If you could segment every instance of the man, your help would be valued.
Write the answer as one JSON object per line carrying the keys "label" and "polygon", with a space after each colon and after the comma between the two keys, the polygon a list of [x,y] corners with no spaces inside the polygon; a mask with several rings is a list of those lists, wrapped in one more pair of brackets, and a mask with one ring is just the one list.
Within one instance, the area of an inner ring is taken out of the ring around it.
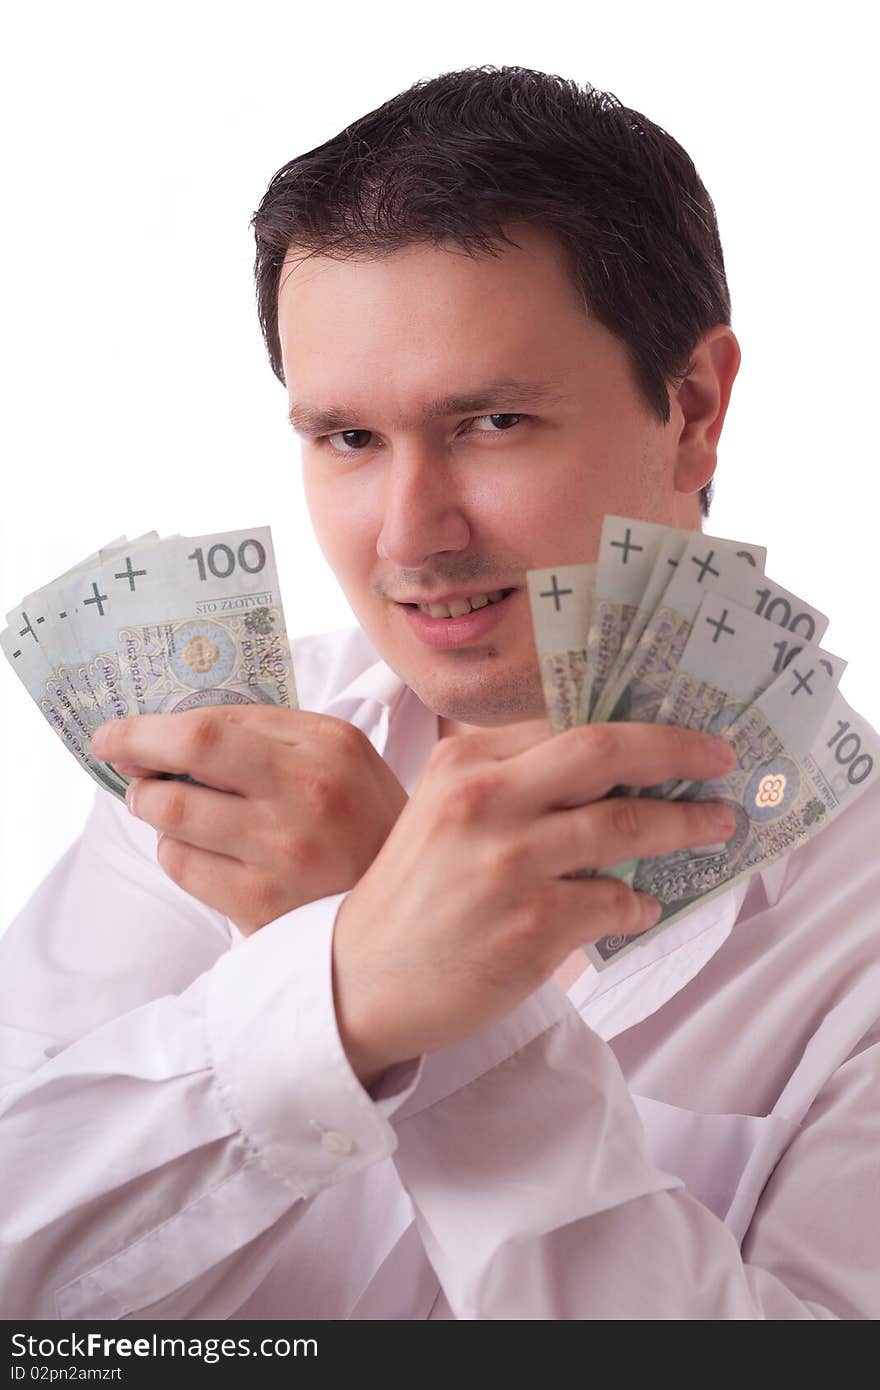
{"label": "man", "polygon": [[[712,204],[685,153],[663,131],[606,95],[524,69],[474,69],[420,84],[276,174],[255,218],[260,323],[301,440],[310,518],[361,627],[293,643],[302,710],[224,708],[118,722],[92,745],[133,777],[130,814],[100,793],[83,836],[51,874],[2,942],[3,1016],[9,1084],[0,1105],[5,1174],[3,1313],[44,1318],[868,1318],[880,1313],[878,1230],[878,967],[873,793],[802,849],[692,913],[599,976],[585,964],[584,942],[650,925],[656,906],[611,877],[573,874],[723,839],[731,827],[709,807],[605,796],[615,785],[712,778],[733,761],[722,742],[689,731],[637,724],[600,725],[548,736],[524,582],[527,569],[594,559],[606,512],[699,529],[738,361]],[[202,786],[157,779],[160,772],[187,772]]]}

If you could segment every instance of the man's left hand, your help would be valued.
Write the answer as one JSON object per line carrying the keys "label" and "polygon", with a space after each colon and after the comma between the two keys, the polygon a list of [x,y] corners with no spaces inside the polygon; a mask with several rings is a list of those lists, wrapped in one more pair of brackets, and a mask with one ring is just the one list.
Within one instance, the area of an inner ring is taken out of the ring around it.
{"label": "man's left hand", "polygon": [[[185,712],[143,715],[108,722],[92,738],[92,753],[132,779],[126,800],[131,812],[160,831],[156,857],[164,872],[185,891],[225,915],[242,932],[249,935],[285,913],[316,899],[350,890],[373,861],[408,799],[403,787],[360,729],[336,717],[274,706],[209,706]],[[156,777],[159,772],[186,773],[202,786]]]}

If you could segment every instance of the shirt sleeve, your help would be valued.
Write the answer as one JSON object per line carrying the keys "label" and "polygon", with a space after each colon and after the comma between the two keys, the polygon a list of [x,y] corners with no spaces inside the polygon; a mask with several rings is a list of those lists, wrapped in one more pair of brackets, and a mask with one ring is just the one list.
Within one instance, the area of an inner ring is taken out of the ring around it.
{"label": "shirt sleeve", "polygon": [[367,1094],[351,1069],[339,1037],[333,1004],[331,947],[339,894],[291,912],[234,945],[227,921],[176,888],[130,837],[145,833],[126,826],[125,813],[100,791],[84,835],[62,859],[0,943],[0,1049],[8,1082],[0,1092],[0,1139],[4,1178],[0,1200],[0,1305],[6,1318],[125,1318],[160,1309],[164,1318],[228,1318],[260,1283],[311,1196],[391,1154],[397,1140],[388,1118],[416,1086],[420,1061],[394,1066]]}
{"label": "shirt sleeve", "polygon": [[399,1141],[393,1160],[414,1204],[421,1237],[455,1317],[467,1319],[873,1319],[880,1316],[880,1195],[875,1168],[880,1141],[880,1039],[855,1051],[820,1093],[768,1182],[742,1245],[715,1214],[686,1191],[681,1180],[652,1165],[641,1121],[612,1049],[588,1027],[552,981],[492,1032],[494,1056],[488,1069],[471,1042],[426,1059],[419,1091],[402,1105],[393,1118]]}

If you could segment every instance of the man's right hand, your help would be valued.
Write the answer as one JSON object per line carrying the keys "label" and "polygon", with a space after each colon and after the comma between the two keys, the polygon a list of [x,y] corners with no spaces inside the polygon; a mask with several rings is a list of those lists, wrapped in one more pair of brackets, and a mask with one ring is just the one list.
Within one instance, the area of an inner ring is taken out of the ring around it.
{"label": "man's right hand", "polygon": [[589,724],[551,737],[544,719],[441,740],[434,748],[419,782],[375,859],[340,907],[332,942],[334,991],[340,1035],[353,1068],[366,1089],[392,1064],[455,1044],[501,1018],[542,985],[576,947],[613,933],[637,933],[660,916],[656,903],[614,877],[568,878],[580,868],[604,870],[622,862],[726,840],[734,829],[732,816],[716,804],[606,796],[615,785],[651,786],[669,779],[706,780],[730,771],[736,759],[725,741],[676,726],[637,723]]}

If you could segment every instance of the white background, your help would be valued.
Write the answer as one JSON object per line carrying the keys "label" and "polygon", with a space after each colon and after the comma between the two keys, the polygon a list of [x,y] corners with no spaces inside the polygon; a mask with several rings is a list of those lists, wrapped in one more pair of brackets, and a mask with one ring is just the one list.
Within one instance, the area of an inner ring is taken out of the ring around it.
{"label": "white background", "polygon": [[[877,727],[880,713],[873,634],[876,510],[877,136],[874,38],[863,28],[872,8],[864,3],[711,6],[701,3],[601,5],[346,4],[90,3],[9,6],[3,24],[0,97],[3,136],[2,253],[0,613],[116,534],[210,532],[269,522],[275,539],[289,630],[296,634],[350,625],[354,619],[312,537],[300,488],[298,446],[285,421],[285,394],[264,357],[252,286],[253,241],[248,222],[275,170],[422,77],[477,64],[519,64],[603,87],[671,132],[691,154],[717,208],[743,362],[723,436],[710,531],[767,545],[769,573],[832,617],[825,645],[850,661],[842,693]],[[0,931],[78,832],[93,798],[93,785],[49,730],[4,662],[0,664]]]}

